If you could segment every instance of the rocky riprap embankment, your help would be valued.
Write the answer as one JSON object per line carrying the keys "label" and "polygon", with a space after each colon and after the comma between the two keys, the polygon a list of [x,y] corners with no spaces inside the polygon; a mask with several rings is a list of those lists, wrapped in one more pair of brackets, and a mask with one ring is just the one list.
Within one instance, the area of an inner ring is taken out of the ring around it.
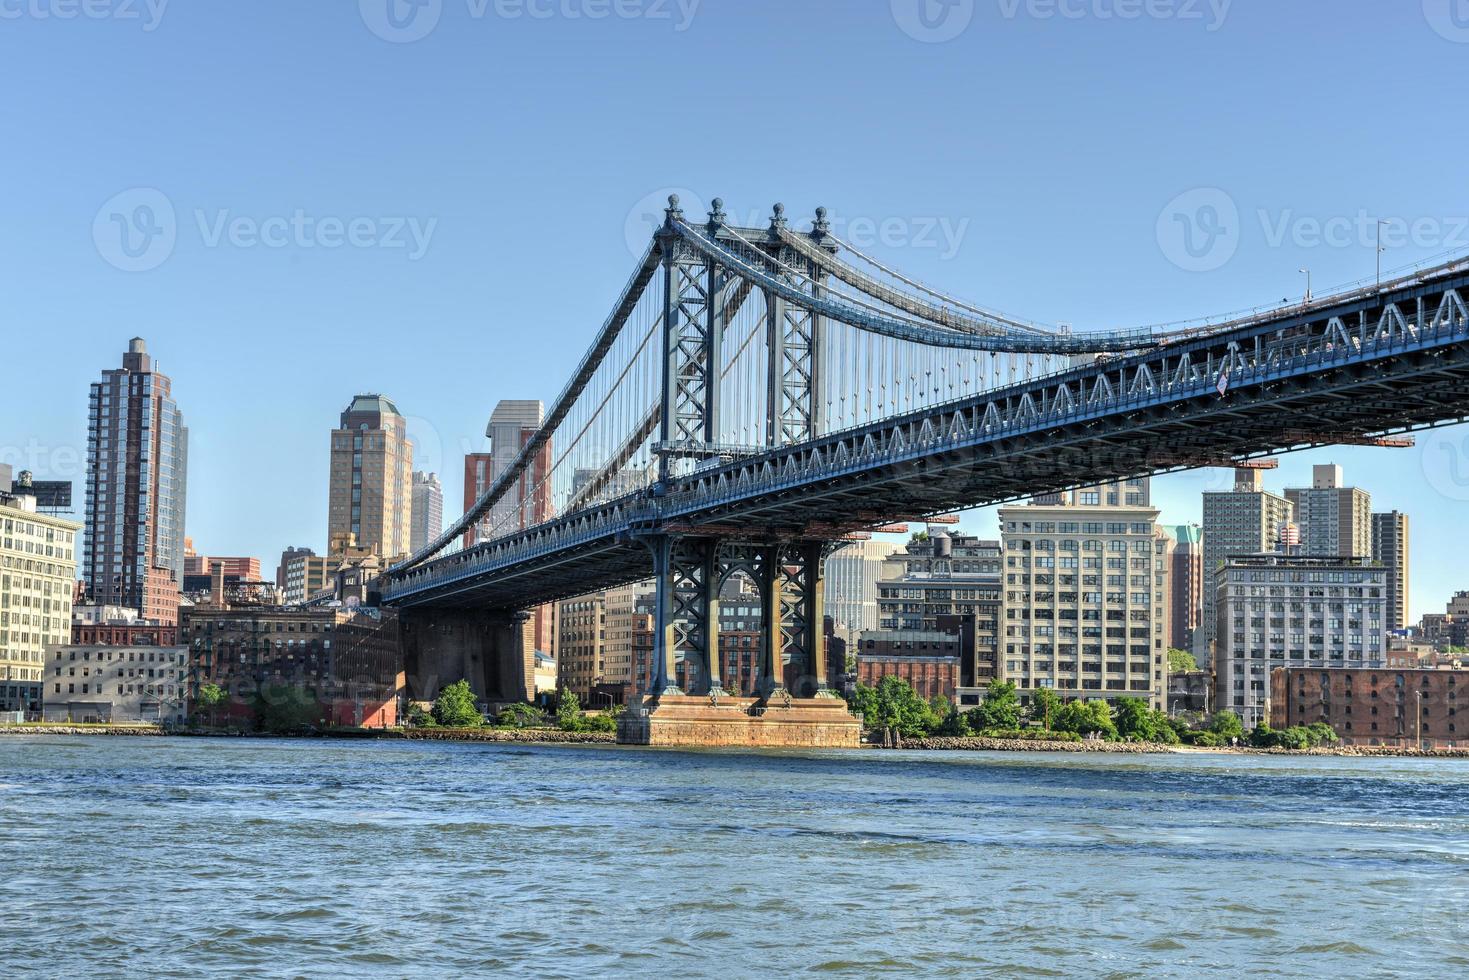
{"label": "rocky riprap embankment", "polygon": [[161,729],[151,726],[82,726],[57,724],[48,725],[0,726],[0,734],[29,735],[106,735],[129,736],[158,736],[166,733]]}
{"label": "rocky riprap embankment", "polygon": [[1057,752],[1103,752],[1133,754],[1155,753],[1171,751],[1171,747],[1159,744],[1132,742],[1118,742],[1009,739],[972,736],[968,737],[933,737],[902,740],[902,748],[920,750],[979,750]]}
{"label": "rocky riprap embankment", "polygon": [[616,743],[616,734],[603,732],[569,732],[553,729],[409,729],[403,732],[403,738],[426,740],[532,743],[563,743],[567,744]]}

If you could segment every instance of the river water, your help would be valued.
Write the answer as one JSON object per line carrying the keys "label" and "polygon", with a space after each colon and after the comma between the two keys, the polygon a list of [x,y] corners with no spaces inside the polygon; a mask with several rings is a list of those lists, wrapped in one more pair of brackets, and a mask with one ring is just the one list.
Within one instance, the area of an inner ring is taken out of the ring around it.
{"label": "river water", "polygon": [[870,752],[706,753],[621,748],[440,743],[0,736],[0,896],[7,926],[5,976],[421,976],[780,975],[1123,976],[1127,975],[1448,976],[1469,974],[1469,762],[1389,759]]}

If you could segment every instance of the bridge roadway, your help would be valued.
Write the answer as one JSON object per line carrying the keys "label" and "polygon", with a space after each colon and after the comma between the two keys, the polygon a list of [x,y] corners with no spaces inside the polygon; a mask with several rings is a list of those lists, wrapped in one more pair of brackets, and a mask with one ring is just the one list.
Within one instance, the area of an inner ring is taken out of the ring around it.
{"label": "bridge roadway", "polygon": [[1068,371],[788,446],[711,464],[687,476],[392,575],[383,600],[404,608],[524,608],[653,575],[653,554],[639,539],[661,532],[748,540],[833,539],[901,517],[988,505],[1118,478],[1173,471],[1377,434],[1461,421],[1469,416],[1469,270],[1459,270],[1338,301],[1327,299],[1268,320],[1126,356],[1093,359]]}

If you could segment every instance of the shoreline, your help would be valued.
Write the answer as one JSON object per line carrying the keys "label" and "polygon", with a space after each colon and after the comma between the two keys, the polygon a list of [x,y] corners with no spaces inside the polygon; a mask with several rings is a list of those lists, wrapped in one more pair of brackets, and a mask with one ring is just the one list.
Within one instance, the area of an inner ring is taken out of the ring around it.
{"label": "shoreline", "polygon": [[[430,741],[560,745],[617,745],[615,734],[602,732],[567,732],[554,729],[346,729],[296,734],[189,729],[168,731],[153,725],[88,725],[59,723],[0,726],[0,735],[224,738],[273,738]],[[1126,754],[1236,755],[1469,759],[1469,747],[1422,750],[1389,746],[1354,746],[1320,747],[1301,750],[1247,747],[1205,747],[1134,742],[1081,742],[937,736],[904,740],[901,751],[1052,752]],[[864,742],[858,750],[884,750],[878,745]]]}

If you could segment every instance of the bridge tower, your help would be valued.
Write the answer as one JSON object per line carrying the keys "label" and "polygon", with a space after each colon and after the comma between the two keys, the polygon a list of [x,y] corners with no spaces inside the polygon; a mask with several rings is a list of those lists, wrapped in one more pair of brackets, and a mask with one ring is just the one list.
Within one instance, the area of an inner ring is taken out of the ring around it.
{"label": "bridge tower", "polygon": [[[649,744],[855,744],[860,728],[829,689],[823,601],[823,565],[832,543],[796,528],[758,535],[710,527],[656,527],[639,536],[652,554],[656,590],[651,697],[624,717],[620,740]],[[662,408],[659,446],[661,482],[665,485],[706,460],[749,448],[720,446],[719,376],[726,325],[750,293],[750,285],[688,245],[674,228],[684,215],[674,194],[659,239],[664,270]],[[770,289],[764,290],[767,390],[764,449],[805,442],[822,432],[820,372],[823,317],[788,302]],[[759,696],[753,699],[730,696],[721,677],[719,597],[724,584],[737,573],[746,576],[759,590],[762,623]],[[730,239],[754,243],[777,262],[802,270],[817,291],[825,272],[782,241],[784,207],[776,204],[766,234],[737,230]],[[727,215],[716,197],[703,229],[710,238],[725,238]],[[829,228],[822,208],[810,235],[825,247]],[[676,662],[683,653],[686,690],[677,685]]]}

